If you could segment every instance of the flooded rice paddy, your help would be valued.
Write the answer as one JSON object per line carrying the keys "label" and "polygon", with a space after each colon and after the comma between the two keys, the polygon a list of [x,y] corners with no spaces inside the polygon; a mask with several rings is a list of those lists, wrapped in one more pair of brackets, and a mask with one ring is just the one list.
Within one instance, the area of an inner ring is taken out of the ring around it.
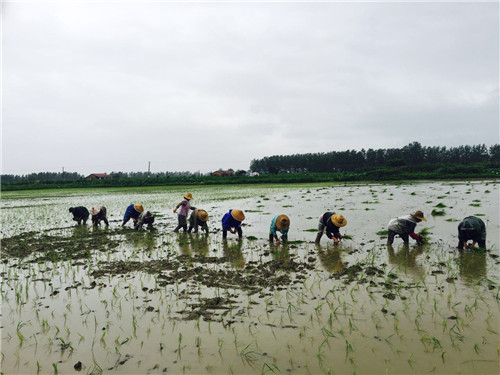
{"label": "flooded rice paddy", "polygon": [[[1,211],[2,250],[1,371],[6,374],[64,373],[195,374],[243,373],[320,374],[433,374],[497,374],[499,370],[500,332],[499,181],[400,183],[396,184],[296,185],[190,187],[196,207],[208,210],[210,235],[171,233],[178,221],[172,210],[186,192],[185,188],[107,189],[15,192],[2,194]],[[428,221],[417,225],[417,232],[425,228],[429,234],[426,245],[405,247],[397,237],[393,247],[387,247],[384,233],[391,218],[422,209]],[[457,251],[457,222],[469,215],[481,216],[487,227],[487,251]],[[324,235],[320,246],[314,244],[318,218],[326,210],[343,214],[349,223],[340,232],[348,237],[335,247]],[[107,206],[110,228],[76,227],[68,210],[69,206]],[[135,232],[130,222],[126,228],[119,227],[126,207],[135,201],[156,214],[155,230]],[[243,209],[246,215],[241,242],[232,234],[223,242],[219,219],[231,208]],[[285,212],[291,219],[288,245],[270,245],[267,239],[271,218]]]}

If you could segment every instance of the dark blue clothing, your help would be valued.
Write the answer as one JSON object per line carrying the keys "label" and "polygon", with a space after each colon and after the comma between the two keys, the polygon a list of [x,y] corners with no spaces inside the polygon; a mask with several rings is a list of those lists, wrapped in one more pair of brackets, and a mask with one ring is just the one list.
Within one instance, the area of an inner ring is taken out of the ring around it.
{"label": "dark blue clothing", "polygon": [[127,207],[123,220],[123,224],[124,224],[130,220],[131,218],[138,219],[141,213],[136,210],[135,211],[134,204],[131,204],[131,205]]}
{"label": "dark blue clothing", "polygon": [[479,247],[484,248],[486,247],[485,243],[486,239],[486,228],[484,222],[479,218],[474,216],[470,216],[463,219],[461,223],[458,226],[459,245],[458,246],[459,248],[463,248],[463,243],[471,240],[478,243]]}
{"label": "dark blue clothing", "polygon": [[222,221],[222,226],[224,230],[231,230],[229,229],[234,228],[236,229],[240,228],[242,222],[235,219],[233,217],[231,214],[232,210],[231,210],[223,216]]}

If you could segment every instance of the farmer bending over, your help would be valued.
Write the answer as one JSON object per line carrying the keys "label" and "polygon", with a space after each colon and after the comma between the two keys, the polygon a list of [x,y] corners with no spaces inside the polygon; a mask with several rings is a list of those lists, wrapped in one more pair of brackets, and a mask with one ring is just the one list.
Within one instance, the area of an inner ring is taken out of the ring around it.
{"label": "farmer bending over", "polygon": [[137,221],[134,225],[134,229],[139,230],[141,230],[143,225],[147,223],[147,229],[151,230],[153,228],[152,224],[154,223],[154,215],[149,211],[143,211],[139,216]]}
{"label": "farmer bending over", "polygon": [[70,207],[69,210],[73,215],[73,220],[76,221],[79,226],[83,221],[83,225],[86,225],[86,221],[88,220],[89,216],[89,212],[87,208],[82,206],[77,206],[79,207]]}
{"label": "farmer bending over", "polygon": [[340,227],[344,227],[347,223],[347,222],[343,215],[337,214],[333,212],[326,212],[320,216],[318,226],[318,230],[316,238],[315,243],[319,244],[322,236],[325,231],[328,238],[333,240],[334,244],[338,244],[342,237],[339,230]]}
{"label": "farmer bending over", "polygon": [[[458,226],[458,236],[459,238],[458,249],[469,248],[475,247],[477,242],[479,247],[485,249],[486,247],[486,228],[484,222],[479,218],[474,216],[470,216],[463,219],[461,223]],[[473,240],[471,244],[467,244],[469,240]]]}
{"label": "farmer bending over", "polygon": [[209,231],[207,223],[209,217],[208,213],[204,210],[195,208],[191,214],[189,220],[189,224],[188,233],[191,233],[192,229],[194,234],[198,232],[198,227],[200,227],[208,234]]}
{"label": "farmer bending over", "polygon": [[242,238],[242,233],[241,224],[245,217],[243,211],[239,210],[231,210],[223,216],[222,221],[223,235],[223,239],[227,239],[227,232],[229,231],[233,234],[237,232],[240,239]]}
{"label": "farmer bending over", "polygon": [[422,211],[418,210],[415,213],[398,217],[391,219],[388,225],[388,236],[387,245],[392,245],[395,236],[398,235],[402,238],[405,244],[409,244],[409,236],[416,240],[418,245],[423,245],[423,237],[419,235],[414,232],[417,224],[422,221],[427,221]]}
{"label": "farmer bending over", "polygon": [[280,241],[278,238],[278,231],[282,234],[281,239],[283,243],[287,243],[287,238],[290,222],[288,216],[284,215],[280,215],[274,217],[271,222],[269,236],[269,241],[272,242],[274,238],[276,240],[276,244],[280,245]]}
{"label": "farmer bending over", "polygon": [[137,223],[138,219],[140,215],[144,210],[143,206],[140,204],[136,203],[128,206],[125,212],[122,224],[123,227],[131,218],[134,223],[134,227]]}
{"label": "farmer bending over", "polygon": [[102,206],[96,206],[91,208],[90,213],[92,216],[92,221],[93,227],[98,227],[100,223],[101,219],[105,223],[106,227],[110,225],[106,217],[107,213],[106,207]]}

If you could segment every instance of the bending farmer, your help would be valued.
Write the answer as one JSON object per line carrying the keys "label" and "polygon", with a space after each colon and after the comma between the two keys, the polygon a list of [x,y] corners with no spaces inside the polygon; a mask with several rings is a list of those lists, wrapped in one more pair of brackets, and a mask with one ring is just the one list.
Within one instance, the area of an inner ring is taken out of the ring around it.
{"label": "bending farmer", "polygon": [[269,236],[269,241],[272,242],[274,238],[276,240],[276,244],[280,244],[277,233],[278,230],[282,234],[281,239],[286,244],[290,221],[287,215],[280,215],[274,217],[271,222]]}
{"label": "bending farmer", "polygon": [[395,236],[398,235],[402,238],[405,244],[409,244],[409,236],[416,240],[419,245],[423,244],[423,237],[415,233],[415,229],[417,224],[421,221],[427,221],[422,211],[419,210],[412,214],[406,215],[391,219],[388,225],[388,237],[387,244],[392,245]]}
{"label": "bending farmer", "polygon": [[223,240],[227,238],[227,232],[229,231],[233,234],[237,232],[240,239],[242,238],[242,233],[241,224],[245,217],[243,211],[239,210],[231,210],[222,217]]}
{"label": "bending farmer", "polygon": [[[468,248],[475,247],[476,243],[482,248],[485,249],[486,247],[486,228],[484,222],[479,218],[474,216],[470,216],[463,219],[461,223],[458,226],[458,236],[459,238],[458,249]],[[471,244],[466,243],[470,240],[472,240]]]}
{"label": "bending farmer", "polygon": [[86,225],[86,221],[88,220],[89,216],[89,212],[87,208],[82,206],[77,206],[79,207],[70,207],[69,210],[73,215],[73,220],[76,221],[79,226],[83,221],[83,225]]}
{"label": "bending farmer", "polygon": [[333,240],[336,245],[343,238],[339,231],[339,227],[344,227],[347,223],[347,222],[343,215],[337,214],[333,212],[326,212],[320,216],[318,226],[318,230],[316,238],[315,243],[319,243],[322,236],[325,231],[328,238]]}

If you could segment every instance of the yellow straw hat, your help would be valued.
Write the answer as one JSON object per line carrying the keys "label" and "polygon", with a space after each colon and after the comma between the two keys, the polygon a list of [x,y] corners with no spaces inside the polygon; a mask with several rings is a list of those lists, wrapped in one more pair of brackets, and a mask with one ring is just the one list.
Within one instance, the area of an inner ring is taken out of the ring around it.
{"label": "yellow straw hat", "polygon": [[290,219],[285,215],[279,215],[276,220],[276,227],[280,230],[288,230],[289,228],[290,223]]}
{"label": "yellow straw hat", "polygon": [[199,210],[197,215],[198,219],[204,222],[208,221],[209,216],[208,213],[204,210]]}
{"label": "yellow straw hat", "polygon": [[425,217],[424,216],[423,212],[419,210],[418,209],[415,213],[411,214],[409,214],[413,217],[422,221],[427,221]]}
{"label": "yellow straw hat", "polygon": [[183,197],[189,200],[193,200],[194,199],[191,193],[188,193],[183,196]]}
{"label": "yellow straw hat", "polygon": [[334,214],[331,216],[331,220],[334,225],[338,227],[344,227],[347,223],[347,222],[343,215],[338,214]]}
{"label": "yellow straw hat", "polygon": [[134,206],[134,208],[137,212],[142,213],[144,210],[143,206],[141,204],[135,203]]}
{"label": "yellow straw hat", "polygon": [[99,206],[94,206],[96,207],[92,207],[90,211],[90,214],[94,216],[95,215],[96,215],[101,211],[101,207]]}
{"label": "yellow straw hat", "polygon": [[232,216],[235,220],[242,221],[245,219],[245,215],[244,215],[243,211],[239,210],[235,209],[237,210],[232,210],[231,213]]}

